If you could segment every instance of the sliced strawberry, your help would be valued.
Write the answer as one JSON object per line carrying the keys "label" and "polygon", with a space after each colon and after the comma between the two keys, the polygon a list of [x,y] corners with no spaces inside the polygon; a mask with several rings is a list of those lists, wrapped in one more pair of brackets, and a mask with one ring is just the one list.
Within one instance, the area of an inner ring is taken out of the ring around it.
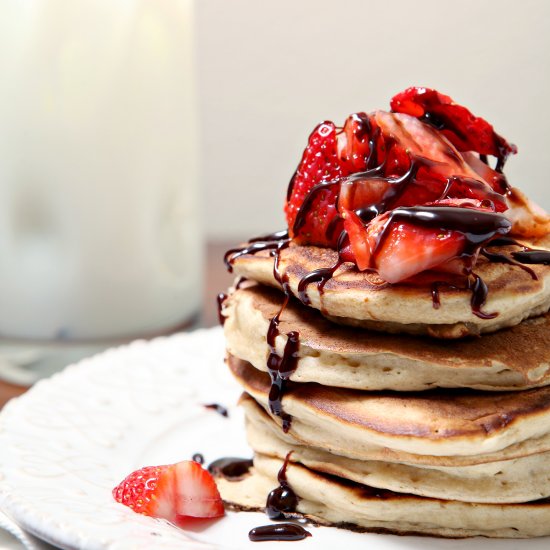
{"label": "sliced strawberry", "polygon": [[223,516],[224,510],[223,503],[213,477],[195,461],[184,461],[170,465],[144,467],[132,473],[123,480],[112,492],[116,501],[129,507],[138,513],[174,522],[185,517],[204,518],[211,518]]}
{"label": "sliced strawberry", "polygon": [[[376,204],[375,210],[379,212],[399,206],[410,206],[435,201],[444,196],[455,198],[468,198],[482,200],[490,200],[499,212],[507,208],[505,197],[497,193],[466,163],[460,153],[443,137],[434,129],[415,118],[406,114],[378,111],[371,117],[381,132],[380,139],[384,141],[385,161],[381,169],[359,174],[343,180],[339,200],[339,210],[361,210]],[[409,169],[413,171],[407,176]]]}
{"label": "sliced strawberry", "polygon": [[[290,235],[299,242],[327,246],[335,246],[342,227],[342,222],[338,218],[336,203],[341,178],[353,173],[365,170],[370,149],[369,141],[371,128],[368,116],[364,113],[358,113],[349,116],[342,130],[338,131],[333,123],[327,121],[317,126],[309,138],[308,145],[303,154],[302,159],[290,183],[285,210]],[[323,183],[328,184],[322,188],[315,187]]]}
{"label": "sliced strawberry", "polygon": [[327,121],[318,125],[311,134],[300,163],[290,183],[285,210],[290,237],[306,239],[309,244],[334,244],[338,234],[328,243],[326,235],[330,223],[337,214],[335,203],[338,189],[329,187],[316,195],[307,207],[307,220],[303,216],[301,227],[295,228],[296,219],[305,199],[312,188],[321,183],[336,180],[342,176],[342,170],[338,156],[337,145],[336,126],[331,122]]}
{"label": "sliced strawberry", "polygon": [[428,270],[433,269],[458,257],[464,246],[465,240],[464,236],[457,232],[428,229],[405,223],[400,223],[392,227],[381,249],[376,258],[376,269],[381,278],[391,283],[407,279],[416,274]]}
{"label": "sliced strawberry", "polygon": [[346,211],[344,225],[350,241],[350,246],[356,264],[360,270],[373,270],[383,279],[391,284],[402,281],[427,270],[441,269],[445,271],[459,272],[472,267],[480,247],[495,236],[507,233],[510,229],[510,224],[502,214],[494,213],[490,204],[485,205],[477,201],[468,200],[454,201],[450,199],[443,202],[428,206],[405,208],[399,208],[378,216],[367,225],[353,212]]}
{"label": "sliced strawberry", "polygon": [[349,116],[344,125],[343,132],[338,135],[338,155],[343,174],[351,174],[365,170],[367,166],[367,160],[369,155],[370,149],[369,141],[371,133],[371,125],[368,115],[364,113],[356,113]]}
{"label": "sliced strawberry", "polygon": [[500,172],[498,172],[492,168],[485,162],[480,159],[475,153],[469,152],[462,152],[462,156],[469,166],[486,182],[499,194],[506,194],[509,188],[509,185],[505,176]]}
{"label": "sliced strawberry", "polygon": [[344,228],[348,235],[350,250],[343,256],[342,251],[340,255],[344,260],[353,261],[357,266],[360,271],[365,271],[371,267],[371,245],[373,244],[366,226],[355,212],[348,210],[343,212],[344,224]]}
{"label": "sliced strawberry", "polygon": [[493,126],[482,118],[474,116],[468,109],[454,102],[451,98],[432,89],[420,87],[411,87],[393,97],[390,104],[393,111],[407,114],[421,119],[437,128],[459,151],[474,151],[482,155],[492,155],[498,158],[497,171],[501,170],[508,156],[517,153],[516,146],[507,142],[504,138],[495,132]]}

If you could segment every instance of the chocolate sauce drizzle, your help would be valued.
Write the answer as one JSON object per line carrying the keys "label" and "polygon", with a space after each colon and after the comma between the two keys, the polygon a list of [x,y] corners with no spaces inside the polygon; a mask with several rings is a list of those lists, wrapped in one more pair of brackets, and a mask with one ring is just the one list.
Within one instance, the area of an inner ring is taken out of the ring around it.
{"label": "chocolate sauce drizzle", "polygon": [[317,269],[305,275],[298,283],[298,297],[300,301],[306,305],[310,305],[311,302],[307,293],[307,286],[312,283],[317,283],[317,288],[320,295],[322,295],[324,291],[324,287],[329,280],[333,277],[335,272],[343,265],[344,261],[340,253],[348,242],[348,237],[346,232],[342,231],[338,240],[337,246],[338,254],[338,260],[330,267]]}
{"label": "chocolate sauce drizzle", "polygon": [[266,513],[270,519],[274,520],[287,519],[287,514],[295,513],[298,502],[298,497],[290,486],[288,482],[286,473],[292,452],[291,450],[286,456],[277,476],[279,486],[271,491],[267,497],[266,506]]}
{"label": "chocolate sauce drizzle", "polygon": [[202,405],[205,407],[204,408],[213,410],[222,416],[227,418],[229,415],[227,408],[217,403],[211,403],[213,404],[208,404]]}
{"label": "chocolate sauce drizzle", "polygon": [[[435,206],[393,207],[409,186],[417,182],[418,171],[423,167],[432,166],[435,162],[423,157],[410,155],[410,165],[408,171],[400,177],[384,177],[386,157],[379,161],[378,151],[382,149],[380,128],[373,130],[370,126],[366,129],[371,137],[369,141],[370,150],[365,171],[346,177],[320,183],[308,191],[294,221],[293,234],[298,234],[303,227],[316,198],[328,189],[336,188],[337,203],[343,185],[350,186],[347,193],[355,193],[354,187],[363,181],[378,180],[389,185],[381,201],[355,211],[365,224],[387,211],[388,217],[382,230],[378,234],[371,256],[370,271],[375,272],[375,261],[389,235],[392,223],[402,221],[419,226],[459,232],[466,239],[466,247],[458,258],[464,261],[464,282],[462,286],[435,280],[431,286],[433,308],[440,308],[440,288],[444,287],[471,291],[470,305],[473,314],[483,319],[493,319],[498,313],[487,313],[482,309],[486,302],[488,293],[487,284],[471,269],[478,252],[490,261],[518,266],[536,280],[536,272],[523,264],[539,264],[550,265],[550,252],[530,249],[504,236],[511,229],[511,223],[503,214],[463,207]],[[283,409],[282,400],[292,374],[296,370],[299,350],[299,332],[289,331],[282,356],[276,350],[276,339],[280,334],[279,327],[280,319],[292,295],[287,273],[280,270],[281,252],[292,243],[288,231],[280,231],[252,239],[243,246],[229,250],[224,257],[225,266],[232,273],[232,263],[240,257],[268,250],[274,259],[273,274],[286,296],[279,311],[270,321],[267,336],[269,351],[267,366],[271,379],[269,406],[272,413],[282,419],[283,431],[290,430],[291,418]],[[309,285],[316,282],[319,295],[323,294],[325,285],[343,263],[342,250],[349,242],[341,217],[337,215],[325,229],[327,240],[332,241],[336,230],[341,229],[337,245],[338,259],[332,266],[315,270],[305,275],[298,283],[297,296],[306,306],[311,304],[307,291]],[[482,190],[489,198],[484,206],[503,196],[489,190],[479,181],[451,175],[448,179],[440,200],[452,195],[453,186],[465,186],[469,189]],[[507,255],[493,250],[497,246],[520,245],[523,249]],[[220,322],[224,322],[222,311],[225,295],[220,295],[218,299]],[[390,147],[392,138],[385,138],[383,145]],[[290,194],[295,176],[288,187]],[[364,124],[371,124],[366,117]],[[503,164],[505,157],[498,160]]]}
{"label": "chocolate sauce drizzle", "polygon": [[512,253],[513,258],[523,264],[529,264],[550,265],[550,251],[542,250],[538,250],[528,249],[528,250],[513,252]]}
{"label": "chocolate sauce drizzle", "polygon": [[301,525],[289,523],[283,523],[281,524],[277,524],[261,526],[253,528],[249,533],[249,540],[254,542],[269,541],[296,541],[304,539],[311,536],[310,532],[304,529]]}
{"label": "chocolate sauce drizzle", "polygon": [[289,378],[296,369],[299,349],[299,332],[291,331],[286,334],[287,338],[282,356],[276,350],[276,338],[280,333],[279,328],[280,318],[286,307],[292,294],[287,273],[280,270],[280,256],[282,251],[289,246],[291,240],[285,239],[280,241],[274,253],[274,261],[273,274],[275,279],[282,287],[285,297],[280,309],[270,321],[266,339],[270,351],[267,361],[267,366],[271,379],[271,385],[269,395],[269,406],[272,413],[282,419],[282,427],[285,434],[290,429],[291,417],[283,411],[282,401]]}
{"label": "chocolate sauce drizzle", "polygon": [[208,469],[209,472],[214,475],[220,475],[229,480],[236,480],[240,479],[248,473],[253,464],[252,459],[233,457],[222,457],[209,464]]}
{"label": "chocolate sauce drizzle", "polygon": [[224,262],[227,269],[230,273],[233,271],[232,265],[236,259],[244,255],[255,254],[261,251],[268,250],[275,250],[279,247],[281,242],[287,241],[290,242],[288,235],[288,231],[284,230],[267,235],[251,239],[245,246],[233,248],[227,251],[224,256]]}
{"label": "chocolate sauce drizzle", "polygon": [[281,252],[290,245],[291,240],[288,236],[288,231],[280,231],[252,239],[243,247],[231,249],[225,254],[224,261],[228,270],[232,272],[232,263],[241,256],[248,254],[253,254],[267,249],[274,258],[273,275],[275,279],[281,286],[285,296],[284,300],[278,312],[270,321],[267,336],[267,342],[269,349],[269,355],[267,361],[268,370],[271,380],[271,385],[269,395],[269,406],[272,413],[282,419],[282,426],[285,433],[291,428],[291,417],[283,411],[282,400],[290,377],[296,369],[299,349],[299,334],[296,330],[286,334],[287,340],[281,356],[276,349],[276,339],[280,334],[279,328],[280,318],[286,307],[292,294],[289,283],[288,274],[281,271],[280,264]]}

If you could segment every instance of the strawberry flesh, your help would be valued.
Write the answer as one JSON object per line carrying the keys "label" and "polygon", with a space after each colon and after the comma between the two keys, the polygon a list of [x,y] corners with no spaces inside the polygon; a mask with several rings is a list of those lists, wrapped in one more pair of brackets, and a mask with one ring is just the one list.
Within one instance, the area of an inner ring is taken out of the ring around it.
{"label": "strawberry flesh", "polygon": [[338,158],[336,128],[332,122],[323,122],[316,127],[309,137],[308,145],[303,154],[302,159],[289,185],[289,192],[285,210],[290,236],[296,239],[312,244],[323,244],[336,245],[335,239],[327,243],[326,234],[332,219],[337,215],[336,206],[337,189],[328,188],[321,191],[308,206],[307,219],[296,233],[295,224],[297,216],[308,193],[318,184],[338,179],[343,175],[341,166]]}
{"label": "strawberry flesh", "polygon": [[[381,278],[390,283],[396,283],[428,270],[433,270],[442,266],[444,270],[466,273],[471,268],[480,247],[497,235],[507,234],[511,224],[500,214],[494,213],[490,204],[484,204],[479,201],[446,199],[423,207],[403,208],[384,213],[365,225],[356,213],[348,211],[344,212],[344,225],[349,237],[351,251],[357,266],[361,271],[370,270],[376,272]],[[463,227],[457,229],[457,223],[464,218]],[[472,214],[472,209],[485,214]]]}
{"label": "strawberry flesh", "polygon": [[[338,129],[332,122],[323,122],[313,132],[289,187],[285,209],[290,236],[296,244],[338,247],[341,261],[354,261],[360,270],[375,271],[390,284],[433,269],[463,273],[474,265],[479,251],[464,235],[468,228],[423,227],[408,220],[396,224],[392,214],[398,209],[418,207],[461,208],[492,211],[499,223],[506,219],[498,213],[506,212],[514,226],[499,227],[497,233],[508,232],[526,237],[548,232],[550,218],[510,187],[501,171],[507,156],[516,153],[516,147],[495,132],[491,125],[445,95],[427,88],[409,88],[391,99],[392,112],[357,113],[348,117],[343,127]],[[498,160],[496,168],[490,168],[486,155],[495,155]],[[383,244],[377,244],[379,231],[384,233]],[[346,239],[338,240],[344,230],[348,234]]]}
{"label": "strawberry flesh", "polygon": [[501,170],[508,156],[517,153],[516,146],[507,142],[504,138],[495,132],[493,126],[483,119],[474,115],[466,108],[454,102],[451,98],[432,89],[421,87],[411,87],[391,98],[390,106],[393,111],[407,114],[421,119],[435,127],[460,151],[474,151],[481,155],[492,155],[498,158],[497,171]]}
{"label": "strawberry flesh", "polygon": [[186,517],[201,518],[212,518],[224,516],[223,503],[213,477],[195,461],[184,461],[180,463],[169,465],[144,467],[128,475],[112,492],[116,501],[129,507],[137,513],[176,522]]}

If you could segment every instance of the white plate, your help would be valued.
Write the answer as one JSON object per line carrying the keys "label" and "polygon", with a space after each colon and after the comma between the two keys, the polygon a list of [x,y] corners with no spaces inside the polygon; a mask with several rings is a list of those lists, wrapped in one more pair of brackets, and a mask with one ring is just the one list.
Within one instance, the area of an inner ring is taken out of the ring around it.
{"label": "white plate", "polygon": [[[65,548],[118,549],[155,549],[257,548],[257,544],[248,541],[248,531],[255,526],[270,523],[262,513],[229,513],[222,519],[184,531],[166,522],[137,514],[113,501],[110,490],[132,470],[145,465],[168,463],[190,458],[196,452],[202,452],[208,462],[223,456],[251,456],[245,441],[242,414],[234,407],[240,391],[223,364],[223,337],[219,328],[145,342],[139,341],[125,347],[111,350],[84,361],[47,380],[40,382],[24,396],[8,404],[0,415],[0,507],[27,530],[47,541]],[[532,550],[548,548],[548,539],[522,541],[474,539],[461,541],[355,533],[337,529],[311,527],[314,536],[296,544],[301,548],[372,548],[378,550],[430,549],[509,550],[520,548]],[[228,407],[231,415],[227,419],[202,405],[216,401]],[[261,543],[260,549],[281,548],[281,543]]]}

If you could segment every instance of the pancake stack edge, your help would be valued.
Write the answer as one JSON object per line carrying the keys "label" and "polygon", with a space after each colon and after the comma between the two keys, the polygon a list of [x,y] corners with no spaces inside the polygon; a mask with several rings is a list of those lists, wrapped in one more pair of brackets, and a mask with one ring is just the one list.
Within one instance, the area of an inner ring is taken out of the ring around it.
{"label": "pancake stack edge", "polygon": [[[525,310],[503,295],[514,311],[502,325],[495,324],[488,335],[475,327],[469,316],[455,323],[463,332],[430,331],[430,325],[422,322],[407,335],[386,318],[372,331],[373,318],[365,327],[354,327],[354,310],[347,315],[330,315],[322,303],[345,304],[344,293],[358,294],[357,286],[327,285],[325,293],[313,291],[311,308],[292,297],[280,315],[276,337],[270,346],[268,332],[286,297],[266,273],[266,257],[250,255],[234,263],[235,272],[248,278],[231,290],[222,307],[228,367],[244,390],[241,402],[245,412],[248,441],[255,453],[252,473],[237,480],[221,477],[217,480],[224,499],[241,509],[264,509],[268,495],[279,483],[277,476],[287,457],[286,477],[298,499],[295,511],[319,523],[368,531],[455,537],[481,536],[522,538],[550,535],[550,330],[548,271],[545,265],[540,287],[525,290]],[[280,379],[269,366],[270,356],[282,358],[290,338],[298,341]],[[417,304],[426,310],[426,296],[412,296],[402,305],[405,310]],[[283,268],[299,274],[299,269],[290,260]],[[273,400],[273,387],[278,385],[281,394],[279,400]],[[402,289],[396,289],[395,300],[403,300]]]}

